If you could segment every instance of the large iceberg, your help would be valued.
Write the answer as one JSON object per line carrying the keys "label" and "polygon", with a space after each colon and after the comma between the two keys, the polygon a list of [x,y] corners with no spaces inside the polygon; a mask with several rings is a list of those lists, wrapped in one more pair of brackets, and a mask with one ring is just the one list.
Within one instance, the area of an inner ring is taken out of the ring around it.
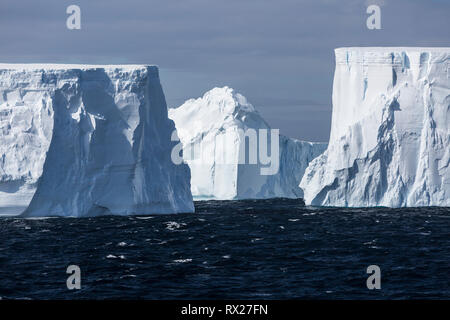
{"label": "large iceberg", "polygon": [[326,152],[311,162],[300,184],[304,191],[306,203],[314,205],[359,207],[372,206],[402,207],[407,206],[450,206],[450,48],[340,48],[335,50],[336,68],[334,79],[332,124],[330,140]]}
{"label": "large iceberg", "polygon": [[190,189],[190,175],[188,165],[174,165],[171,160],[171,151],[176,143],[171,141],[171,134],[175,128],[173,122],[168,119],[165,99],[159,79],[158,68],[154,66],[134,65],[101,66],[85,65],[32,65],[0,64],[0,185],[0,213],[13,214],[23,213],[23,216],[87,216],[109,214],[138,214],[194,212]]}
{"label": "large iceberg", "polygon": [[325,150],[327,144],[306,142],[288,138],[278,134],[278,130],[272,130],[253,106],[249,103],[245,97],[228,87],[213,89],[197,99],[190,99],[177,108],[169,109],[169,116],[175,123],[178,135],[181,142],[180,147],[183,151],[182,156],[191,169],[191,190],[195,200],[217,199],[221,200],[238,199],[258,199],[279,197],[292,198],[299,198],[304,195],[298,185],[309,162]]}

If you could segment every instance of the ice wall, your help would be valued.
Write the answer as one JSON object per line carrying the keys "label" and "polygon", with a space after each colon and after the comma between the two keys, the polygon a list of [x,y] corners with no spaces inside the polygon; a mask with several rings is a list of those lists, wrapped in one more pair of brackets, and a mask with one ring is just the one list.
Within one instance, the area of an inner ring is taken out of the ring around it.
{"label": "ice wall", "polygon": [[304,191],[306,204],[333,206],[387,206],[392,207],[415,206],[450,206],[450,82],[449,67],[450,48],[340,48],[335,50],[336,66],[333,89],[333,107],[331,135],[327,151],[309,164],[300,186]]}

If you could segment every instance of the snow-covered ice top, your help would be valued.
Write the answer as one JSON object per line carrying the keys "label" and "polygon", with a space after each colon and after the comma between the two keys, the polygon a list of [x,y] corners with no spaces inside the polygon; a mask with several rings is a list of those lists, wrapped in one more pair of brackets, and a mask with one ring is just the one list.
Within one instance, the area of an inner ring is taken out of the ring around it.
{"label": "snow-covered ice top", "polygon": [[307,203],[315,205],[346,206],[450,206],[450,68],[450,48],[340,48],[335,50],[336,58],[336,69],[334,78],[332,126],[328,150],[310,164],[301,183]]}
{"label": "snow-covered ice top", "polygon": [[0,159],[0,212],[17,214],[24,211],[23,216],[88,216],[104,214],[138,214],[192,212],[193,206],[189,182],[190,176],[188,166],[177,166],[172,163],[170,156],[174,143],[170,138],[175,125],[167,116],[167,109],[156,66],[140,65],[112,65],[0,64]]}
{"label": "snow-covered ice top", "polygon": [[[198,99],[190,99],[178,108],[169,110],[169,117],[175,121],[177,131],[183,147],[183,155],[191,170],[191,188],[194,199],[239,199],[284,197],[295,198],[303,196],[298,184],[309,161],[324,151],[326,145],[300,141],[275,134],[267,123],[245,97],[228,87],[211,89]],[[276,169],[267,174],[264,170],[267,164],[261,162],[261,155],[266,154],[266,149],[271,155],[271,166]],[[258,160],[252,163],[250,159],[251,150],[255,150]],[[255,133],[245,136],[241,133]],[[273,155],[276,148],[272,149],[275,145],[279,147]]]}

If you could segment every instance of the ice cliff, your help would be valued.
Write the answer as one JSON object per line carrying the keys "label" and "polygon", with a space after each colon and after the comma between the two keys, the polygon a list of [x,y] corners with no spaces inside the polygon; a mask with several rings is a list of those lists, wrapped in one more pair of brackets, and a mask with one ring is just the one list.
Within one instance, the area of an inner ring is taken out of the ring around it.
{"label": "ice cliff", "polygon": [[106,66],[74,65],[30,65],[0,64],[0,195],[0,213],[16,214],[23,212],[23,216],[87,216],[107,214],[140,214],[190,212],[194,211],[190,187],[190,174],[187,165],[176,165],[172,163],[170,155],[175,142],[171,142],[171,134],[175,127],[172,121],[168,119],[165,99],[160,83],[157,67],[140,65]]}
{"label": "ice cliff", "polygon": [[335,50],[336,62],[333,90],[333,106],[331,134],[327,151],[311,162],[299,186],[304,190],[306,203],[314,205],[359,207],[372,206],[402,207],[407,206],[450,206],[450,48],[340,48]]}
{"label": "ice cliff", "polygon": [[169,116],[175,123],[183,152],[183,158],[188,163],[191,170],[191,189],[194,199],[257,199],[279,197],[295,198],[302,197],[303,193],[298,185],[309,162],[323,152],[326,148],[326,144],[305,142],[292,139],[279,135],[277,130],[272,130],[252,105],[242,95],[227,87],[213,89],[197,99],[192,99],[175,109],[169,109]]}

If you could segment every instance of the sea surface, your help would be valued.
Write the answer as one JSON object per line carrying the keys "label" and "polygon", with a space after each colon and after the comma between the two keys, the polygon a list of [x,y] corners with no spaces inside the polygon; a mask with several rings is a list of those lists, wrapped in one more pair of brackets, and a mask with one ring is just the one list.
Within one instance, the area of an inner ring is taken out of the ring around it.
{"label": "sea surface", "polygon": [[[398,209],[378,208],[362,209],[314,208],[304,207],[301,201],[276,199],[248,201],[216,201],[196,202],[196,214],[137,216],[124,217],[112,216],[89,218],[46,218],[36,219],[0,218],[0,298],[5,299],[389,299],[450,298],[450,208],[420,208]],[[66,281],[69,276],[66,272],[68,265],[78,265],[81,271],[81,290],[67,290]],[[365,283],[369,276],[366,272],[369,265],[378,265],[381,271],[381,290],[369,290]]]}

